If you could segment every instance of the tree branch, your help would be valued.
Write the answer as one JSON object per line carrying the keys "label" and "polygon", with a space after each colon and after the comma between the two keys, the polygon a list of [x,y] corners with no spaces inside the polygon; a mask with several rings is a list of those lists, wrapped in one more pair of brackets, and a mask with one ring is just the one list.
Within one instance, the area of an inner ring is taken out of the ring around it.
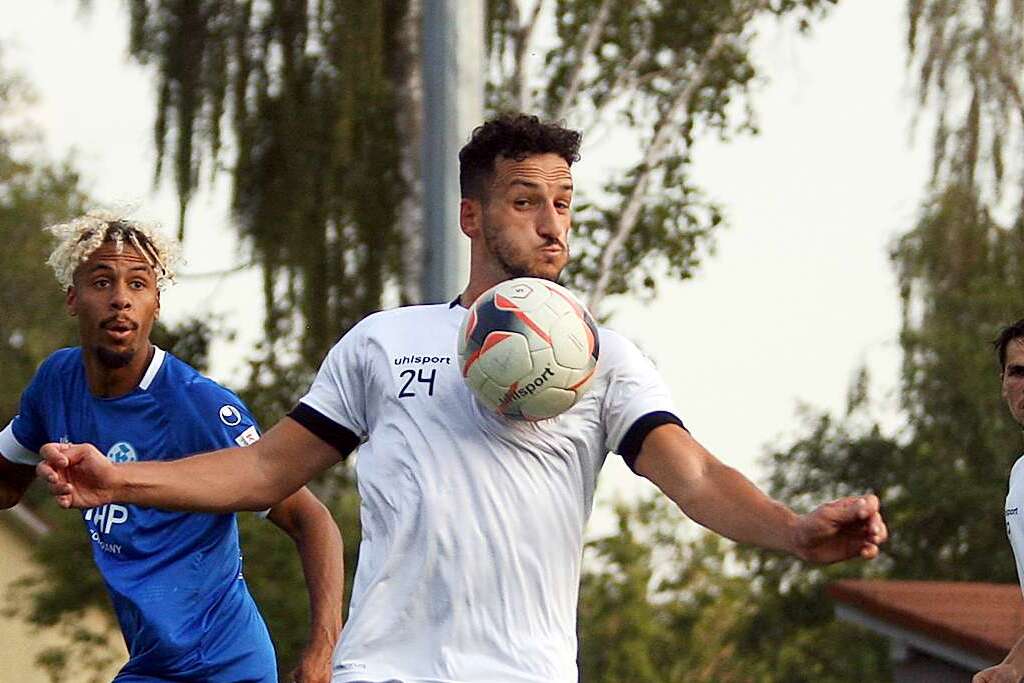
{"label": "tree branch", "polygon": [[603,34],[608,21],[613,0],[603,0],[596,17],[590,26],[569,80],[569,84],[559,106],[555,116],[555,120],[563,120],[572,106],[582,83],[582,73],[587,57],[596,47]]}
{"label": "tree branch", "polygon": [[640,166],[640,172],[626,203],[612,237],[604,248],[599,265],[597,282],[588,302],[589,308],[595,315],[606,295],[611,277],[612,264],[638,221],[644,198],[652,175],[671,139],[671,133],[675,131],[674,120],[687,107],[699,87],[703,84],[711,64],[725,46],[728,33],[720,32],[715,37],[687,85],[677,96],[669,110],[659,123],[651,143],[648,147]]}
{"label": "tree branch", "polygon": [[[512,79],[513,93],[519,112],[527,112],[532,103],[526,78],[526,60],[531,39],[545,0],[537,0],[530,17],[528,21],[517,28],[514,35],[514,61],[514,70]],[[514,0],[513,5],[516,12],[516,19],[519,15],[519,3],[523,0]]]}

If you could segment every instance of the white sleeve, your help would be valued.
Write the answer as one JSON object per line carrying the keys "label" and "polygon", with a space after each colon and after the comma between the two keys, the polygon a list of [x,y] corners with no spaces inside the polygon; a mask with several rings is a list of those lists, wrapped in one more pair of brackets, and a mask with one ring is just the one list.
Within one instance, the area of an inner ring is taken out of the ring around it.
{"label": "white sleeve", "polygon": [[41,461],[41,457],[36,453],[23,446],[16,438],[13,431],[13,420],[0,433],[0,456],[13,463],[31,466],[35,466]]}
{"label": "white sleeve", "polygon": [[360,324],[353,328],[332,348],[323,362],[307,394],[300,399],[300,403],[305,404],[337,425],[348,430],[361,439],[367,435],[368,429],[366,415],[366,383],[362,360],[365,346],[364,325]]}
{"label": "white sleeve", "polygon": [[618,452],[629,430],[645,416],[659,414],[671,415],[674,419],[665,421],[681,423],[667,386],[652,363],[634,344],[618,334],[601,329],[601,354],[599,362],[609,364],[608,386],[604,397],[603,414],[606,437],[605,447],[610,451]]}
{"label": "white sleeve", "polygon": [[1022,489],[1024,485],[1022,478],[1024,474],[1024,455],[1013,464],[1009,480],[1008,493],[1006,498],[1004,511],[1006,530],[1014,557],[1021,589],[1024,594],[1024,528],[1022,504]]}

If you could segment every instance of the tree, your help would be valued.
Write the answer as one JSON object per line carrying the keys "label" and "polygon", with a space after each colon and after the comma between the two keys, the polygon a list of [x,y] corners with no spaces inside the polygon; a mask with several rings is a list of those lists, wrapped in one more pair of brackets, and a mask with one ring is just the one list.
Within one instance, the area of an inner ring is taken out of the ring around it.
{"label": "tree", "polygon": [[[911,0],[908,44],[919,65],[922,107],[935,103],[941,113],[936,124],[932,192],[917,223],[894,243],[890,254],[897,273],[903,313],[900,340],[903,356],[898,399],[907,424],[899,433],[889,435],[871,418],[865,390],[866,374],[852,392],[851,411],[840,419],[818,413],[808,420],[808,434],[789,449],[772,454],[773,490],[785,496],[807,496],[871,486],[882,495],[895,533],[885,553],[891,558],[891,575],[903,578],[1011,580],[1013,573],[1002,523],[998,523],[1008,470],[1020,448],[1018,431],[1007,417],[999,395],[998,368],[990,342],[1002,326],[1018,318],[1024,310],[1023,227],[1018,217],[1008,226],[993,218],[992,198],[998,194],[1002,171],[979,175],[980,164],[986,159],[1001,168],[1009,141],[1019,136],[1024,122],[1009,107],[1020,73],[1003,73],[1024,51],[1020,22],[1000,23],[1002,18],[1020,18],[1024,4],[1013,2],[947,3]],[[964,116],[954,125],[949,122],[956,110]],[[989,154],[980,153],[986,139]]]}
{"label": "tree", "polygon": [[[1024,129],[1024,108],[1020,93],[1021,64],[1024,57],[1024,4],[1016,0],[952,3],[935,0],[908,1],[910,66],[917,72],[920,110],[937,112],[933,141],[933,174],[918,222],[893,243],[891,257],[898,279],[903,314],[899,340],[903,355],[897,396],[905,424],[894,432],[883,428],[869,399],[869,376],[865,369],[851,389],[847,413],[836,417],[807,407],[804,434],[788,447],[768,454],[772,494],[806,507],[816,500],[872,489],[881,497],[892,536],[873,572],[895,579],[1013,581],[1016,577],[1001,517],[1008,471],[1021,446],[1019,432],[1006,415],[999,394],[998,366],[990,344],[1000,327],[1020,317],[1024,307],[1022,168],[1016,162]],[[746,556],[765,587],[747,642],[761,651],[774,623],[802,636],[787,639],[804,662],[812,661],[828,650],[828,633],[839,627],[829,610],[820,610],[823,585],[838,576],[834,571],[800,573],[794,560],[753,552]],[[884,666],[878,645],[849,640],[848,654],[865,666],[858,678],[877,678],[871,667]],[[1007,203],[1007,187],[1017,193]]]}
{"label": "tree", "polygon": [[[823,594],[822,581],[807,582],[800,579],[806,567],[787,573],[783,582],[773,573],[780,565],[763,566],[758,555],[738,549],[715,534],[681,523],[680,514],[662,495],[617,506],[615,532],[588,543],[580,600],[580,679],[600,683],[627,680],[653,683],[667,681],[775,683],[889,679],[887,648],[876,639],[865,644],[854,628],[831,620],[832,606]],[[850,566],[840,566],[821,573],[834,578],[850,574]]]}
{"label": "tree", "polygon": [[406,2],[290,2],[135,0],[129,3],[131,15],[130,55],[156,72],[159,93],[154,134],[158,158],[155,176],[160,177],[169,158],[179,198],[183,234],[185,209],[206,168],[218,173],[227,148],[235,225],[264,276],[265,340],[254,368],[253,383],[271,384],[288,365],[313,370],[342,330],[381,305],[385,287],[402,284],[402,237],[397,218],[405,187],[399,166],[402,157],[397,88],[405,83],[406,51],[398,42],[408,10]]}
{"label": "tree", "polygon": [[908,45],[911,66],[916,69],[920,107],[925,110],[933,106],[938,114],[933,136],[933,163],[932,188],[941,193],[945,186],[959,185],[977,196],[983,206],[990,208],[1001,200],[1008,183],[1016,188],[1015,210],[1019,215],[1024,209],[1024,168],[1014,161],[1024,142],[1024,98],[1021,85],[1024,71],[1024,3],[1019,0],[971,0],[964,2],[946,2],[942,0],[909,0],[907,5],[909,18]]}
{"label": "tree", "polygon": [[7,247],[0,254],[0,310],[4,311],[0,324],[0,386],[0,419],[8,422],[17,411],[17,399],[39,362],[54,349],[69,344],[74,337],[74,330],[65,313],[58,287],[45,263],[51,245],[40,228],[80,212],[85,202],[79,175],[69,160],[55,163],[43,159],[33,140],[35,133],[22,119],[25,107],[33,98],[28,85],[18,77],[3,70],[0,61],[0,232],[5,235]]}
{"label": "tree", "polygon": [[[693,146],[701,136],[728,136],[738,131],[756,131],[750,89],[758,72],[749,52],[759,23],[773,16],[793,18],[803,30],[833,4],[827,1],[709,0],[681,3],[609,0],[534,0],[490,0],[490,44],[493,68],[489,91],[491,108],[534,109],[554,118],[565,118],[588,133],[608,127],[629,130],[639,150],[603,188],[579,189],[569,283],[586,294],[590,308],[600,316],[607,295],[627,293],[649,297],[655,294],[658,273],[681,279],[692,277],[722,220],[721,208],[705,198],[689,177]],[[548,17],[557,38],[549,44],[542,43],[548,33],[537,28]]]}

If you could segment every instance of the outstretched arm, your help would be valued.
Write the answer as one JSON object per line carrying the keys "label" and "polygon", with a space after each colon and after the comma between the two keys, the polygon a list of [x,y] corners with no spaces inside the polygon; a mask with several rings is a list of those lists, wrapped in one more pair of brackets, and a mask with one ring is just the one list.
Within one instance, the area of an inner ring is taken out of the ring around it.
{"label": "outstretched arm", "polygon": [[879,511],[879,500],[873,495],[845,498],[825,504],[805,515],[798,515],[781,503],[767,496],[736,470],[722,463],[697,442],[687,431],[675,425],[667,424],[653,429],[646,438],[635,463],[636,471],[654,483],[693,520],[714,531],[735,541],[788,552],[806,560],[827,563],[858,557],[873,558],[878,554],[878,546],[887,539],[887,531]]}
{"label": "outstretched arm", "polygon": [[1002,662],[979,672],[972,678],[972,683],[1019,683],[1024,677],[1024,634],[1011,649]]}
{"label": "outstretched arm", "polygon": [[344,586],[342,537],[328,509],[307,489],[303,487],[270,510],[268,518],[291,537],[295,543],[301,560],[309,597],[311,615],[310,636],[293,676],[296,683],[329,683],[332,672],[332,654],[341,630]]}
{"label": "outstretched arm", "polygon": [[0,454],[0,509],[6,509],[12,507],[18,503],[35,477],[35,472],[33,467],[12,462]]}
{"label": "outstretched arm", "polygon": [[115,465],[89,444],[45,444],[40,452],[44,459],[36,469],[62,507],[86,508],[116,502],[168,509],[213,512],[226,512],[244,510],[266,510],[296,491],[314,476],[337,462],[344,455],[287,416],[252,445],[241,448],[230,448],[168,462],[144,462]]}

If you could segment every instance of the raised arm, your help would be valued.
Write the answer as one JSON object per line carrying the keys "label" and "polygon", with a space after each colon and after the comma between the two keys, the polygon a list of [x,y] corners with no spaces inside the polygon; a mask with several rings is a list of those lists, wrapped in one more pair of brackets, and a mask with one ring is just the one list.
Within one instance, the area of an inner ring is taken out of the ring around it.
{"label": "raised arm", "polygon": [[62,507],[88,508],[112,502],[127,503],[167,509],[212,512],[226,512],[244,510],[264,510],[272,507],[296,491],[314,476],[337,462],[344,455],[287,416],[252,445],[196,455],[170,462],[143,462],[114,465],[90,444],[45,444],[41,450],[44,461],[36,468]]}
{"label": "raised arm", "polygon": [[879,511],[879,500],[873,495],[845,498],[825,504],[804,515],[798,515],[783,504],[768,497],[738,471],[722,463],[702,446],[684,429],[671,423],[653,429],[645,439],[635,463],[636,471],[659,487],[690,518],[713,531],[739,542],[787,552],[806,560],[828,563],[857,557],[874,558],[887,537],[887,531]]}
{"label": "raised arm", "polygon": [[308,593],[311,613],[310,636],[293,676],[298,683],[329,683],[332,671],[332,654],[341,631],[344,583],[342,537],[328,509],[307,489],[303,487],[276,506],[269,512],[269,519],[291,537],[295,543],[301,560]]}
{"label": "raised arm", "polygon": [[0,452],[0,509],[6,509],[12,507],[18,503],[35,477],[35,471],[32,466],[15,463],[8,460]]}

